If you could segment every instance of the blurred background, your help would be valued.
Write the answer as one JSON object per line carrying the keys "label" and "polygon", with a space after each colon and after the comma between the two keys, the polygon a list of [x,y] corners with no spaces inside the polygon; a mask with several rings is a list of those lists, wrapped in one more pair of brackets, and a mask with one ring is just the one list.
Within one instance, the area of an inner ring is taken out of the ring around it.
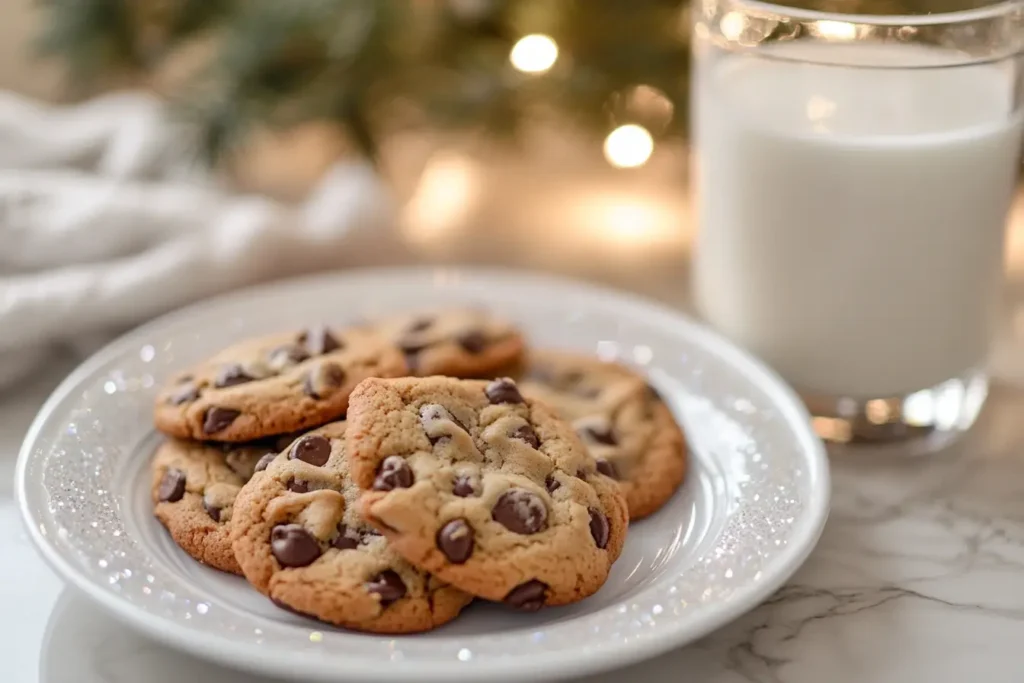
{"label": "blurred background", "polygon": [[[28,368],[44,347],[122,328],[189,301],[254,282],[322,269],[389,264],[498,264],[550,271],[616,285],[689,309],[688,260],[694,233],[688,184],[689,2],[673,0],[5,0],[0,12],[0,133],[0,233],[8,234],[0,265],[0,318],[10,332],[0,335],[0,380]],[[825,0],[817,7],[866,13],[935,11],[965,7],[964,0]],[[1011,285],[1024,277],[1024,201],[1016,202],[1006,262]],[[1008,332],[1024,338],[1024,306],[1008,315]]]}

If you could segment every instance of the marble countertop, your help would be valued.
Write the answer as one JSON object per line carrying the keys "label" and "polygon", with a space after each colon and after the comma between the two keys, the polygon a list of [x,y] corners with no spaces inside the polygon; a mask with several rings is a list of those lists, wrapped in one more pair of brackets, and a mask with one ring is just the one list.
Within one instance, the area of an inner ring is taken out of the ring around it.
{"label": "marble countertop", "polygon": [[[833,510],[817,549],[793,579],[765,604],[697,644],[630,668],[585,679],[593,683],[617,681],[732,683],[937,683],[967,680],[1014,683],[1024,680],[1024,396],[1024,202],[1022,194],[1009,238],[1007,310],[993,358],[994,385],[989,402],[974,430],[944,454],[913,460],[861,453],[833,458]],[[550,270],[624,287],[686,309],[686,267],[691,234],[678,226],[682,195],[673,179],[655,184],[638,175],[629,183],[584,177],[577,184],[497,163],[481,170],[472,159],[447,156],[437,196],[416,192],[410,197],[399,233],[410,249],[405,258],[419,262],[500,264]],[[35,553],[21,527],[11,491],[17,449],[33,415],[57,383],[80,359],[67,354],[54,358],[45,372],[0,398],[0,680],[12,683],[180,683],[268,683],[193,659],[136,635],[63,585]],[[362,263],[394,262],[394,255],[368,253]],[[499,195],[485,196],[486,188],[502,188]],[[518,192],[508,191],[513,175]],[[424,181],[435,171],[427,164]]]}

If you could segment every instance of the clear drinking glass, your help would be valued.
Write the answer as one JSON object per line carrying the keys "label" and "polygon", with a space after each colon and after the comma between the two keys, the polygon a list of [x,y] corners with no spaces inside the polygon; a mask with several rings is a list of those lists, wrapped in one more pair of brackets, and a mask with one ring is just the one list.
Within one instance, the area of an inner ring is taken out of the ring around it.
{"label": "clear drinking glass", "polygon": [[697,0],[695,7],[693,101],[695,185],[699,228],[693,267],[698,308],[710,323],[766,360],[802,393],[824,438],[846,443],[899,443],[903,450],[933,450],[973,424],[987,394],[986,362],[1001,282],[1005,225],[1019,175],[1024,121],[1024,2],[1016,0],[953,13],[897,16],[835,14],[744,0]]}

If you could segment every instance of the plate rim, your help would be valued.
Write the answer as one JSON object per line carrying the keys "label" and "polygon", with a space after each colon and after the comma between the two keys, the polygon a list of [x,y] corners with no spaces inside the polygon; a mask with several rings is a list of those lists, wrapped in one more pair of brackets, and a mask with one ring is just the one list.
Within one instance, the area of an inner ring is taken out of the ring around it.
{"label": "plate rim", "polygon": [[[494,680],[520,680],[525,675],[551,678],[577,676],[628,666],[685,645],[721,627],[763,603],[803,565],[815,547],[828,519],[831,494],[831,475],[826,449],[811,427],[811,417],[793,389],[766,364],[731,341],[680,310],[638,294],[569,277],[513,268],[460,266],[399,266],[356,268],[278,280],[204,299],[161,315],[118,336],[83,361],[53,390],[31,423],[20,448],[15,471],[14,493],[21,519],[35,548],[54,572],[118,620],[171,647],[232,667],[253,672],[293,678],[298,673],[312,680],[441,681],[474,680],[484,675]],[[628,644],[588,652],[584,659],[568,660],[572,651],[547,651],[515,657],[515,662],[487,661],[451,662],[389,661],[374,670],[360,661],[349,662],[355,666],[343,672],[338,670],[335,657],[308,657],[298,672],[287,667],[295,662],[221,635],[200,634],[98,587],[39,532],[39,520],[29,507],[26,474],[36,441],[55,410],[79,385],[115,356],[118,349],[163,327],[177,324],[205,308],[227,305],[233,301],[259,298],[281,289],[310,287],[318,283],[339,283],[392,276],[432,278],[456,275],[467,280],[485,281],[526,279],[555,288],[567,288],[636,308],[666,320],[707,347],[712,347],[769,396],[793,431],[805,457],[810,491],[805,513],[794,528],[792,540],[767,567],[761,580],[738,587],[732,599],[717,608],[671,624]]]}

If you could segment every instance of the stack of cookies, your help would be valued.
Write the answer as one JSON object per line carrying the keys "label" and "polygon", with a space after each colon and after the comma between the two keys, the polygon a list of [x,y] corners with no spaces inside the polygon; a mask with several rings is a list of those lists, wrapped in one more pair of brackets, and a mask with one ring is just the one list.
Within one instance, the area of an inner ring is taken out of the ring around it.
{"label": "stack of cookies", "polygon": [[195,559],[217,569],[241,575],[282,608],[337,625],[378,634],[426,631],[454,619],[475,597],[526,610],[578,602],[600,589],[623,546],[628,522],[652,513],[671,497],[684,478],[686,458],[683,437],[666,406],[641,376],[626,367],[577,354],[526,349],[522,335],[509,323],[476,309],[403,316],[341,329],[315,326],[301,332],[243,341],[173,379],[157,396],[155,425],[169,437],[152,461],[154,511],[178,545]]}

